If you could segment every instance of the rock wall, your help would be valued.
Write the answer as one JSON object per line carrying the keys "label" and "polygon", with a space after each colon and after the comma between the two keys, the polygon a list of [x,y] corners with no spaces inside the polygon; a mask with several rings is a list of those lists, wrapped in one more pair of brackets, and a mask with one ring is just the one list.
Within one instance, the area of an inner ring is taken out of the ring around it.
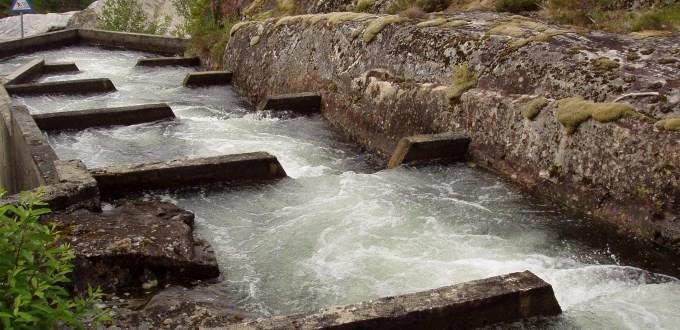
{"label": "rock wall", "polygon": [[[372,15],[343,14],[309,15],[244,24],[234,31],[225,53],[225,69],[234,72],[233,85],[255,105],[269,94],[318,91],[323,95],[323,114],[334,126],[359,143],[380,153],[389,154],[401,137],[420,133],[459,132],[471,136],[471,157],[478,164],[498,172],[541,195],[581,213],[592,215],[680,252],[680,133],[655,129],[652,119],[680,115],[680,93],[677,61],[680,36],[651,37],[647,35],[617,36],[597,32],[582,34],[518,17],[492,13],[460,13],[448,17],[438,26],[410,21],[388,24],[382,30],[374,28],[385,20]],[[585,122],[572,134],[557,120],[558,100],[576,95],[595,101],[611,101],[621,97],[650,118],[645,120],[624,118],[612,123]],[[452,67],[464,63],[478,78],[477,87],[450,99]],[[528,120],[520,111],[528,100],[538,95],[545,97],[549,102],[534,120]],[[598,59],[603,57],[616,64],[603,67]],[[653,96],[631,96],[626,94],[652,92]]]}
{"label": "rock wall", "polygon": [[[37,14],[28,14],[24,15],[24,35],[29,36],[43,33],[54,30],[63,29],[66,27],[70,19],[78,12],[72,11],[73,12],[59,13]],[[20,20],[20,16],[16,15],[0,19],[0,41],[15,39],[19,39],[21,37]]]}
{"label": "rock wall", "polygon": [[[166,35],[174,35],[177,28],[184,23],[184,17],[179,14],[174,6],[172,1],[160,0],[137,0],[141,3],[144,13],[151,19],[157,19],[163,22],[165,17],[169,17],[169,28]],[[72,17],[68,23],[68,28],[76,28],[97,29],[97,17],[101,12],[105,3],[111,0],[99,0],[94,2],[87,8],[79,12]]]}

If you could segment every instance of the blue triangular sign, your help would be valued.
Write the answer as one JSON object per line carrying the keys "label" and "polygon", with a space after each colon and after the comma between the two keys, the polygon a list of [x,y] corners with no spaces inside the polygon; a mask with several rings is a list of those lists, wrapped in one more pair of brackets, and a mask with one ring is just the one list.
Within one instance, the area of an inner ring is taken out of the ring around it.
{"label": "blue triangular sign", "polygon": [[13,1],[10,7],[10,10],[17,13],[27,13],[32,11],[31,4],[30,6],[29,0],[13,0]]}

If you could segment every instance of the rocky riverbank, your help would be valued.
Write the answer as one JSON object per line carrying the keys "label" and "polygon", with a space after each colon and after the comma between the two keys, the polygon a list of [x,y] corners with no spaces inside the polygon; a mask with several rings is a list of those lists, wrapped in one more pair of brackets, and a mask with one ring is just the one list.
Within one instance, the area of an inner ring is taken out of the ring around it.
{"label": "rocky riverbank", "polygon": [[388,156],[401,137],[421,133],[457,132],[471,136],[470,155],[475,163],[500,173],[532,191],[582,214],[587,214],[680,252],[680,139],[670,122],[680,115],[680,88],[678,52],[679,34],[646,32],[624,35],[579,31],[522,17],[488,12],[469,12],[452,14],[437,14],[421,19],[357,13],[340,13],[305,15],[238,24],[233,30],[224,60],[226,70],[234,71],[233,85],[255,105],[268,95],[319,90],[323,97],[323,114],[335,127],[368,148]]}

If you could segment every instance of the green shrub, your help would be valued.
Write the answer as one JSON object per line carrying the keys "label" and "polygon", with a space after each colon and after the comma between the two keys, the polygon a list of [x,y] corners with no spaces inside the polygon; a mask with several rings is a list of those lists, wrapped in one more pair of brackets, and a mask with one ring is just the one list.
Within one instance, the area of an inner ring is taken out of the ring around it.
{"label": "green shrub", "polygon": [[371,11],[373,7],[374,3],[375,0],[358,0],[353,10],[355,12],[364,12],[366,13]]}
{"label": "green shrub", "polygon": [[669,6],[650,10],[642,13],[635,21],[632,26],[633,31],[652,30],[677,30],[680,26],[680,4]]}
{"label": "green shrub", "polygon": [[[69,276],[73,269],[74,254],[68,245],[59,243],[58,233],[53,228],[39,222],[40,216],[50,212],[39,200],[39,194],[23,194],[23,201],[16,206],[9,204],[0,206],[0,329],[50,329],[58,327],[82,328],[86,325],[96,325],[108,319],[107,313],[95,307],[102,295],[99,290],[88,292],[87,298],[72,298],[65,287],[70,284]],[[4,191],[0,191],[0,197],[4,196]]]}
{"label": "green shrub", "polygon": [[[188,3],[187,9],[188,17],[186,26],[188,34],[192,36],[191,43],[187,51],[188,53],[199,54],[210,58],[212,65],[216,67],[221,66],[226,45],[229,40],[231,28],[239,21],[239,16],[234,13],[222,18],[216,18],[212,13],[210,0],[193,0]],[[289,5],[287,9],[291,9]]]}
{"label": "green shrub", "polygon": [[540,8],[539,6],[540,0],[496,0],[495,7],[497,11],[506,12],[511,12],[516,13],[524,11],[531,11],[536,10]]}
{"label": "green shrub", "polygon": [[[136,0],[108,0],[104,5],[98,19],[98,27],[105,30],[152,34],[165,34],[168,30],[171,19],[168,15],[162,18],[156,18],[152,19],[147,16],[142,9],[142,5]],[[156,14],[160,8],[157,6]]]}

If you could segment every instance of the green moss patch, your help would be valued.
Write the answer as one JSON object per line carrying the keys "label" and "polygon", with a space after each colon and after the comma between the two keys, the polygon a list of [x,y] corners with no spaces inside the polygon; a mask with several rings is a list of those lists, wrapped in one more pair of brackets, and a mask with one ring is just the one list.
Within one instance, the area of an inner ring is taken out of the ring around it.
{"label": "green moss patch", "polygon": [[548,101],[543,97],[538,97],[531,100],[525,104],[520,107],[521,114],[527,119],[532,120],[538,115],[543,108],[548,105]]}
{"label": "green moss patch", "polygon": [[660,120],[655,123],[655,127],[662,129],[680,132],[680,117],[676,117],[672,118],[668,118]]}
{"label": "green moss patch", "polygon": [[366,44],[370,43],[387,25],[407,21],[408,19],[403,17],[394,15],[384,16],[376,19],[371,22],[366,28],[363,35],[363,39]]}
{"label": "green moss patch", "polygon": [[474,88],[478,82],[478,78],[476,73],[470,69],[467,64],[460,64],[455,66],[454,71],[452,78],[452,84],[447,90],[446,94],[448,99],[453,101],[455,100],[459,100],[463,93],[468,90]]}
{"label": "green moss patch", "polygon": [[591,65],[597,70],[603,72],[612,70],[617,68],[621,65],[619,63],[609,58],[605,57],[601,57],[591,61]]}
{"label": "green moss patch", "polygon": [[632,106],[626,103],[599,103],[587,101],[580,97],[572,97],[558,101],[558,106],[557,117],[560,122],[567,130],[569,134],[575,132],[579,125],[591,118],[602,123],[612,122],[624,117],[643,117]]}

